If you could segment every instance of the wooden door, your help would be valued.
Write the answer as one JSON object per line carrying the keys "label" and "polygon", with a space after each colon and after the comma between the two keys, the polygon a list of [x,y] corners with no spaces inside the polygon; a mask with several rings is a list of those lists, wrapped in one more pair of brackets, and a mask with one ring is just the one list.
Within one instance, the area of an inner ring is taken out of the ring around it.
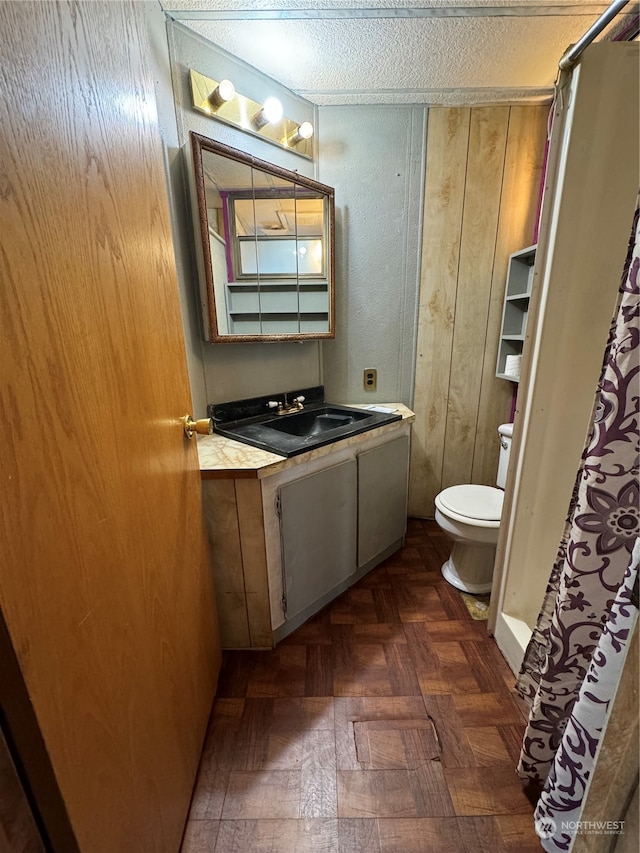
{"label": "wooden door", "polygon": [[[0,686],[1,703],[55,849],[68,853],[76,842],[82,853],[177,853],[220,663],[195,447],[184,438],[179,420],[191,407],[153,84],[149,68],[144,3],[128,2],[0,3],[0,482],[2,486],[0,604],[19,678]],[[46,758],[59,791],[59,808],[40,777]],[[30,733],[21,707],[36,717],[37,737]],[[60,830],[66,809],[70,834]]]}

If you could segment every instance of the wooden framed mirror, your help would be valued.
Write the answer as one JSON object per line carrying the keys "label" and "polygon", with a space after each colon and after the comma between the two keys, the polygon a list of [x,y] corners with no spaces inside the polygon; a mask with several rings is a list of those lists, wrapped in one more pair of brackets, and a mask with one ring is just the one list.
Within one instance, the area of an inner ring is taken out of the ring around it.
{"label": "wooden framed mirror", "polygon": [[335,203],[332,188],[193,132],[191,136],[192,187],[202,309],[205,340],[217,343],[319,339],[335,337],[334,283]]}

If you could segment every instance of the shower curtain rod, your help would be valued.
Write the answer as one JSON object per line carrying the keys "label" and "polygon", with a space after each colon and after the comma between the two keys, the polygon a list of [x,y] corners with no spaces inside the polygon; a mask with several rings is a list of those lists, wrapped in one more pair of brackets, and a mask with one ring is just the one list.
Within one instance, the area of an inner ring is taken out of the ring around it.
{"label": "shower curtain rod", "polygon": [[561,71],[570,70],[583,52],[599,34],[617,15],[628,3],[628,0],[615,0],[611,4],[594,23],[584,35],[580,38],[576,44],[569,47],[562,56],[559,62],[559,67]]}

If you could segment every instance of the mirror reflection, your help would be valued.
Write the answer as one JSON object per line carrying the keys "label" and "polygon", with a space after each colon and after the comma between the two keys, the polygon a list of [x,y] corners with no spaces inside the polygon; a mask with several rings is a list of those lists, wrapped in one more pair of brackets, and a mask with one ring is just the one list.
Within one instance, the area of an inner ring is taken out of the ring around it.
{"label": "mirror reflection", "polygon": [[331,188],[196,134],[192,134],[194,188],[198,211],[201,287],[206,339],[212,341],[293,340],[334,337],[333,282],[334,194]]}

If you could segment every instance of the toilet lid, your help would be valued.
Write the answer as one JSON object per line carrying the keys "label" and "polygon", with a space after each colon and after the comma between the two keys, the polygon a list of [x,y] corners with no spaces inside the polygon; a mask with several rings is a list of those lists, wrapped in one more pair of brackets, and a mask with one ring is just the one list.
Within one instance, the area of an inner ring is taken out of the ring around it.
{"label": "toilet lid", "polygon": [[498,488],[479,485],[466,484],[447,488],[440,493],[438,497],[445,508],[462,516],[481,520],[494,521],[500,521],[504,493]]}

